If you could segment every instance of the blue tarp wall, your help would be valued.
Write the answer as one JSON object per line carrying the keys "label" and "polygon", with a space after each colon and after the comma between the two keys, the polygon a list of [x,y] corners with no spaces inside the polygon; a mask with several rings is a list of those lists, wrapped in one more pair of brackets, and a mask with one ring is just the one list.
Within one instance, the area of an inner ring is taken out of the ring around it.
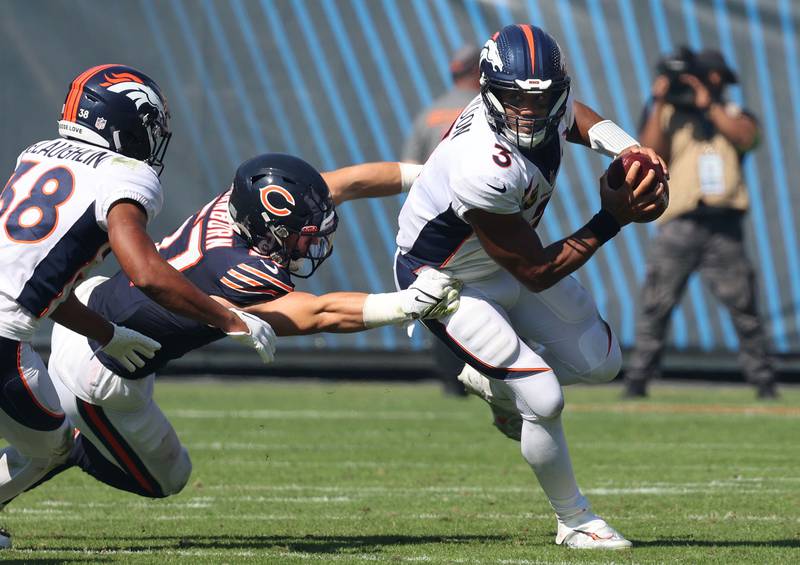
{"label": "blue tarp wall", "polygon": [[[171,103],[174,133],[163,180],[167,192],[167,208],[152,228],[157,238],[170,232],[212,196],[227,188],[237,163],[261,151],[281,151],[299,154],[325,171],[357,162],[397,159],[414,115],[449,86],[448,57],[464,43],[481,43],[504,23],[533,22],[552,32],[566,52],[578,98],[634,132],[660,55],[680,45],[718,48],[738,70],[743,83],[730,94],[761,118],[764,128],[763,145],[745,164],[753,206],[748,221],[750,252],[758,268],[759,297],[772,346],[779,353],[800,353],[800,252],[797,227],[800,207],[800,69],[797,34],[800,29],[800,2],[790,0],[572,0],[485,1],[469,0],[151,0],[6,0],[0,3],[0,108],[0,165],[10,173],[19,150],[33,141],[54,136],[57,117],[70,79],[89,66],[117,61],[143,69],[160,83]],[[382,291],[393,288],[390,268],[400,197],[344,205],[336,255],[310,283],[298,285],[314,292],[343,289]],[[633,343],[635,306],[651,229],[637,225],[604,247],[578,274],[627,347]],[[540,231],[545,239],[555,239],[583,224],[598,207],[596,180],[607,162],[582,148],[571,148]],[[729,317],[695,277],[673,321],[672,342],[674,348],[705,351],[736,350],[737,342]],[[282,347],[418,351],[428,346],[421,331],[410,341],[401,330],[387,329],[351,336],[288,339]]]}

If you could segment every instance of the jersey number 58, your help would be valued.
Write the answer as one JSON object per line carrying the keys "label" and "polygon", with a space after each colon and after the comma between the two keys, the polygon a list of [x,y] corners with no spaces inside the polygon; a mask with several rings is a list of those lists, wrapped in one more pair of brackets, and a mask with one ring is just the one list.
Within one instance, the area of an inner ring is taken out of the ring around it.
{"label": "jersey number 58", "polygon": [[74,190],[74,177],[71,171],[63,166],[53,167],[41,173],[34,183],[27,198],[21,200],[9,211],[16,194],[16,183],[39,163],[35,161],[22,161],[16,169],[0,194],[0,220],[4,225],[6,233],[11,240],[20,243],[36,243],[45,239],[53,233],[58,221],[58,208],[70,198]]}

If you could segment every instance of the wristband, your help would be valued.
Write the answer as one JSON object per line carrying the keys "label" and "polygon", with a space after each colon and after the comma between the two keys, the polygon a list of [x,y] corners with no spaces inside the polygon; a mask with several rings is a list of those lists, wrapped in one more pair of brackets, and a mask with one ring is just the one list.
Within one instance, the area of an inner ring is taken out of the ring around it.
{"label": "wristband", "polygon": [[401,182],[401,192],[408,193],[411,187],[422,170],[423,165],[414,163],[397,162],[400,170]]}
{"label": "wristband", "polygon": [[593,150],[608,156],[614,158],[625,149],[634,145],[638,146],[639,142],[628,134],[616,124],[610,120],[602,120],[588,129],[588,135],[590,146]]}
{"label": "wristband", "polygon": [[410,318],[404,312],[401,292],[392,293],[368,294],[365,300],[362,311],[363,323],[366,328],[372,328],[401,322]]}
{"label": "wristband", "polygon": [[611,213],[604,209],[602,209],[584,226],[598,238],[602,244],[611,239],[620,231],[621,227]]}

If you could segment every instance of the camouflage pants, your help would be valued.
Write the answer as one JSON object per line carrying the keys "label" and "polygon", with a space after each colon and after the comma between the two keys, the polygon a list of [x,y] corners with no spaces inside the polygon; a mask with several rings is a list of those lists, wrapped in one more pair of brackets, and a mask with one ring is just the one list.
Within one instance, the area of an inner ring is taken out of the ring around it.
{"label": "camouflage pants", "polygon": [[756,293],[754,272],[743,245],[741,213],[731,212],[703,216],[695,215],[681,216],[662,225],[651,246],[645,282],[641,292],[636,329],[636,343],[626,375],[628,381],[645,380],[660,376],[660,362],[671,312],[681,298],[691,273],[698,271],[711,292],[729,311],[740,343],[739,362],[747,381],[756,384],[774,381],[774,374],[771,362],[767,354],[764,332],[756,308]]}

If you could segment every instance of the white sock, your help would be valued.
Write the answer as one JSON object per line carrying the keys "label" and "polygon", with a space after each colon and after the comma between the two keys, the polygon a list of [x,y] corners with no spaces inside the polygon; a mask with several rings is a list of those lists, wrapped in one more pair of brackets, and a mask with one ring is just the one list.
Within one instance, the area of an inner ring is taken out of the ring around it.
{"label": "white sock", "polygon": [[521,443],[521,454],[533,469],[559,520],[566,522],[570,518],[589,510],[590,505],[578,488],[572,466],[560,416],[553,419],[533,421],[523,420]]}

